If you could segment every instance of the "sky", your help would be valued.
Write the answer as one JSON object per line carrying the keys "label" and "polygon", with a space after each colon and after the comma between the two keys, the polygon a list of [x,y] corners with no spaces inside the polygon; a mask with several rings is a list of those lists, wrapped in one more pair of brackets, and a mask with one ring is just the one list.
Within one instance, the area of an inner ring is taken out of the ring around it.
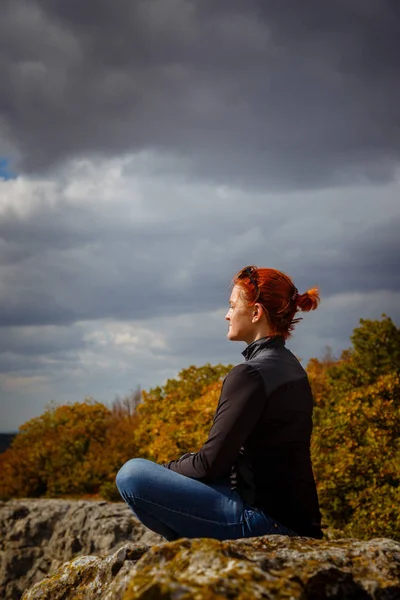
{"label": "sky", "polygon": [[383,312],[400,324],[400,161],[400,4],[395,0],[285,0],[218,0],[87,0],[2,0],[0,40],[0,431],[14,431],[29,419],[42,414],[50,402],[74,402],[89,397],[109,403],[136,390],[158,386],[190,365],[242,363],[244,344],[228,342],[226,314],[233,275],[246,264],[276,268],[290,275],[301,293],[314,286],[320,287],[321,303],[318,310],[304,315],[287,345],[305,365],[310,357],[322,357],[328,345],[336,356],[350,345],[350,335],[361,319],[380,319]]}

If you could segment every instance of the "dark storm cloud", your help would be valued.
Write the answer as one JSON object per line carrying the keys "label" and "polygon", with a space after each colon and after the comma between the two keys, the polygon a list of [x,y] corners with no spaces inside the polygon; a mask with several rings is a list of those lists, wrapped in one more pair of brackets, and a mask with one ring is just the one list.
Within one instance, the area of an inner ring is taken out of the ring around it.
{"label": "dark storm cloud", "polygon": [[400,291],[400,271],[398,266],[400,262],[400,243],[398,235],[400,228],[400,218],[393,218],[392,220],[376,225],[370,224],[364,231],[354,231],[354,237],[337,241],[332,247],[336,246],[336,252],[327,259],[327,255],[323,252],[317,252],[314,257],[309,256],[306,264],[298,267],[299,280],[307,285],[310,279],[310,273],[315,274],[318,284],[327,296],[339,292],[371,292],[378,290]]}
{"label": "dark storm cloud", "polygon": [[248,185],[311,187],[359,180],[388,181],[399,159],[400,39],[400,5],[393,0],[320,2],[316,0],[279,2],[188,0],[123,0],[90,2],[42,0],[4,2],[0,27],[0,129],[3,133],[5,150],[19,152],[23,169],[37,170],[74,155],[96,153],[108,155],[147,149],[185,156],[185,168],[197,176]]}
{"label": "dark storm cloud", "polygon": [[[0,224],[2,283],[0,291],[0,326],[66,325],[79,321],[94,321],[105,318],[124,320],[169,316],[215,310],[227,304],[231,279],[237,270],[248,263],[277,268],[293,276],[300,292],[319,284],[324,297],[340,293],[400,290],[398,263],[400,254],[398,237],[399,223],[397,202],[387,190],[381,190],[379,206],[373,191],[342,191],[337,203],[332,203],[329,193],[279,196],[233,193],[221,197],[216,189],[192,186],[190,194],[182,182],[170,183],[170,198],[165,202],[163,179],[154,175],[150,183],[141,183],[140,172],[130,178],[123,176],[100,185],[106,198],[114,191],[116,197],[105,201],[94,191],[92,199],[83,194],[101,174],[101,166],[90,177],[75,184],[82,191],[83,197],[73,200],[67,183],[53,189],[51,206],[44,201],[47,184],[26,189],[18,199],[21,206],[35,199],[22,215],[15,207],[17,198],[3,209]],[[2,188],[12,199],[19,182],[4,182]],[[68,179],[66,170],[62,178]]]}
{"label": "dark storm cloud", "polygon": [[83,348],[85,345],[82,339],[82,331],[80,327],[76,326],[65,328],[52,326],[39,328],[32,327],[23,328],[3,327],[0,343],[0,354],[7,354],[33,356],[48,354],[58,354],[58,355]]}

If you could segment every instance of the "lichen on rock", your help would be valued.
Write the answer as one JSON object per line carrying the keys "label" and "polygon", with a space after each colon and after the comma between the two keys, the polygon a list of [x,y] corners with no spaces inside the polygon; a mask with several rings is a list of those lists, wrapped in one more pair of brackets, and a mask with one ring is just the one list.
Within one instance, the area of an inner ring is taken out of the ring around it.
{"label": "lichen on rock", "polygon": [[329,541],[281,536],[265,536],[239,540],[219,541],[211,539],[185,539],[149,546],[128,543],[110,556],[80,558],[65,564],[52,575],[34,586],[24,594],[23,600],[92,600],[100,598],[104,600],[216,600],[221,598],[291,600],[355,599],[394,600],[400,597],[400,543],[385,538],[366,541],[347,539]]}
{"label": "lichen on rock", "polygon": [[0,503],[0,599],[9,600],[30,600],[215,600],[223,598],[284,600],[400,600],[400,544],[390,539],[382,538],[365,541],[354,539],[333,539],[315,540],[303,537],[267,536],[221,542],[213,539],[181,539],[170,543],[142,526],[123,503],[91,502],[59,500],[18,500]]}

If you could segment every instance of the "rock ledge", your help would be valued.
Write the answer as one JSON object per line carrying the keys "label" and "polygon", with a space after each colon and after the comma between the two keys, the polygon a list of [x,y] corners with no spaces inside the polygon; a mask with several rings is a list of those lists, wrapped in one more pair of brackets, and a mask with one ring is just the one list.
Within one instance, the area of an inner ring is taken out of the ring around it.
{"label": "rock ledge", "polygon": [[186,539],[154,545],[127,543],[111,555],[79,557],[63,565],[51,575],[35,585],[23,595],[23,600],[190,600],[215,600],[223,598],[284,600],[369,600],[400,600],[400,543],[384,538],[362,541],[347,539],[325,541],[279,536],[265,536],[257,538],[221,542],[210,539]]}
{"label": "rock ledge", "polygon": [[145,543],[151,545],[165,540],[147,529],[134,517],[125,503],[117,503],[46,499],[28,499],[0,502],[0,598],[6,600],[19,600],[24,591],[66,562],[78,556],[103,554],[113,552],[128,541]]}

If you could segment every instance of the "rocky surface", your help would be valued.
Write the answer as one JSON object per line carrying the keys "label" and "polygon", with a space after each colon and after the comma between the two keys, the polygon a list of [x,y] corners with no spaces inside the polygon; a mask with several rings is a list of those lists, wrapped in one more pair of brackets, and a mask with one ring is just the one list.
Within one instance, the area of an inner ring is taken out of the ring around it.
{"label": "rocky surface", "polygon": [[251,599],[284,600],[400,600],[400,544],[390,539],[376,539],[364,542],[350,539],[325,541],[279,536],[264,537],[222,542],[209,539],[184,539],[152,546],[128,543],[111,555],[102,557],[90,556],[80,557],[63,565],[51,575],[35,585],[23,595],[23,600],[204,600],[228,598],[243,600]]}
{"label": "rocky surface", "polygon": [[400,544],[390,539],[376,539],[364,542],[350,539],[313,540],[299,537],[269,536],[224,542],[208,539],[183,539],[169,543],[142,526],[123,503],[53,500],[15,500],[0,504],[0,600],[7,600],[28,600],[172,600],[237,598],[243,600],[258,598],[280,600],[346,600],[400,600]]}
{"label": "rocky surface", "polygon": [[78,556],[95,555],[113,552],[128,541],[145,543],[149,545],[161,542],[165,539],[153,533],[137,521],[124,503],[116,503],[62,500],[37,500],[30,499],[0,502],[0,600],[18,600],[24,591],[64,563]]}

